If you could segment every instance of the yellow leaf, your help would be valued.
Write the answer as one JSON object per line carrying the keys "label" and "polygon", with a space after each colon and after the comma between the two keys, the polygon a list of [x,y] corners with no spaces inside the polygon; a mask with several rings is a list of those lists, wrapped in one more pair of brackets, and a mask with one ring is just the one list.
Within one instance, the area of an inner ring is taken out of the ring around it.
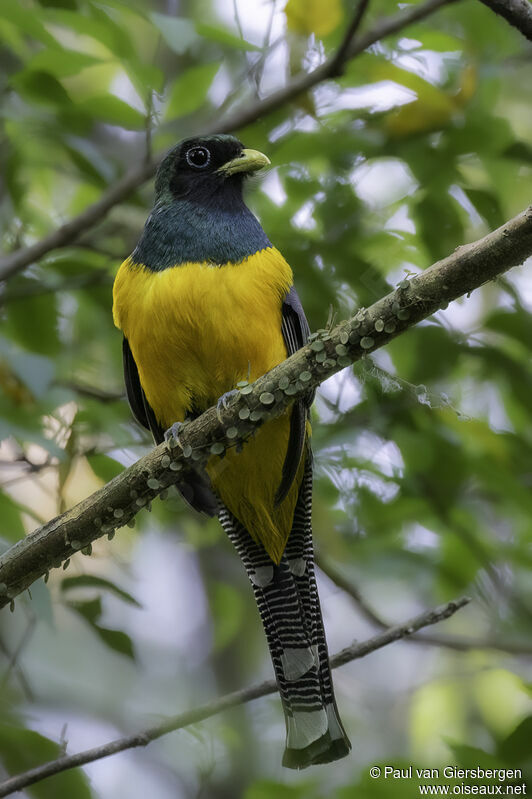
{"label": "yellow leaf", "polygon": [[473,96],[476,90],[478,82],[478,74],[476,65],[472,64],[468,64],[462,71],[460,75],[459,88],[455,98],[455,102],[457,106],[462,107],[466,106]]}
{"label": "yellow leaf", "polygon": [[433,85],[419,76],[390,64],[378,64],[372,75],[381,80],[394,80],[399,84],[416,91],[417,99],[396,109],[388,114],[385,123],[386,128],[391,136],[399,137],[432,131],[446,127],[457,112],[464,108],[475,93],[477,82],[477,71],[475,65],[467,65],[460,75],[458,89],[454,94]]}
{"label": "yellow leaf", "polygon": [[326,36],[338,27],[343,17],[343,12],[341,0],[288,0],[284,10],[286,15],[289,30],[306,35],[313,33],[320,37]]}
{"label": "yellow leaf", "polygon": [[448,125],[455,110],[452,100],[442,93],[442,97],[446,102],[435,104],[418,99],[399,108],[387,115],[385,122],[386,131],[393,137],[400,137],[423,133],[444,128]]}

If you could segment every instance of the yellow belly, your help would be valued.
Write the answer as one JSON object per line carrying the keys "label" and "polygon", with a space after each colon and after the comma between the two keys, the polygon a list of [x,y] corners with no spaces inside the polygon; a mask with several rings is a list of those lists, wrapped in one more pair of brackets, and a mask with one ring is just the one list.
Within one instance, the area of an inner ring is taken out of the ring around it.
{"label": "yellow belly", "polygon": [[[154,272],[127,259],[120,268],[114,286],[114,321],[128,339],[146,397],[162,427],[166,428],[176,421],[183,421],[187,411],[201,412],[215,403],[219,397],[243,379],[254,380],[284,359],[287,355],[281,331],[281,304],[292,283],[292,270],[276,249],[268,248],[236,264],[219,267],[192,263]],[[242,453],[228,452],[224,458],[212,457],[207,467],[213,486],[223,502],[256,540],[260,540],[275,561],[280,559],[290,531],[300,478],[278,508],[274,508],[274,495],[280,482],[289,434],[289,413],[265,424],[244,447]]]}

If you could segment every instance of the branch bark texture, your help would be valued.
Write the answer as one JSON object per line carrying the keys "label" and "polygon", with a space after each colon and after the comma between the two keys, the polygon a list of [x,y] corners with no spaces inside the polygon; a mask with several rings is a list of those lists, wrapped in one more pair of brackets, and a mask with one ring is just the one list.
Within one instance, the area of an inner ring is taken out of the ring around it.
{"label": "branch bark texture", "polygon": [[[0,797],[4,797],[46,778],[126,750],[146,745],[152,741],[168,733],[202,721],[232,707],[275,692],[278,687],[273,679],[244,689],[239,690],[187,712],[171,717],[162,723],[139,732],[84,751],[73,755],[66,755],[6,780],[0,784]],[[406,638],[422,628],[447,619],[470,602],[469,597],[461,597],[442,606],[426,611],[404,623],[390,628],[361,643],[353,643],[333,656],[331,660],[331,667],[335,668],[365,656],[400,639]]]}
{"label": "branch bark texture", "polygon": [[[0,281],[5,280],[41,258],[51,251],[72,244],[80,235],[99,222],[116,205],[123,201],[145,182],[153,176],[165,152],[154,159],[134,167],[105,191],[99,199],[74,218],[32,245],[18,250],[0,259]],[[300,73],[284,87],[261,100],[246,103],[221,119],[215,118],[203,128],[195,131],[197,135],[234,132],[279,109],[302,93],[306,92],[322,82],[337,76],[339,71],[338,56],[334,54],[313,71]],[[359,55],[370,46],[380,40],[396,33],[413,23],[422,20],[443,6],[453,3],[458,0],[426,0],[426,1],[396,15],[380,20],[374,28],[360,37],[342,43],[341,65]]]}
{"label": "branch bark texture", "polygon": [[[532,256],[532,206],[501,227],[474,243],[460,247],[451,255],[409,280],[403,280],[394,291],[330,330],[317,331],[306,346],[251,385],[245,385],[221,412],[212,407],[182,430],[179,446],[160,445],[75,507],[44,525],[13,546],[0,557],[0,608],[9,603],[37,579],[104,534],[112,535],[115,529],[130,521],[140,509],[175,482],[190,468],[200,468],[213,455],[222,456],[228,446],[240,446],[265,421],[281,414],[297,397],[301,397],[332,375],[380,347],[418,322],[447,306],[449,302],[475,289]],[[219,458],[219,468],[223,469],[223,458]]]}

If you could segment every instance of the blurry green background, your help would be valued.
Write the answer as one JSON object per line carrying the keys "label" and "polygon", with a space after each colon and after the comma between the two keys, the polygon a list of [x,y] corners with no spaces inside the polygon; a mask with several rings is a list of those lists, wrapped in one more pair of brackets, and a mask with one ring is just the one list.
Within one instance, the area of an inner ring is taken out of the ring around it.
{"label": "blurry green background", "polygon": [[[338,702],[354,746],[350,758],[298,774],[280,768],[284,728],[278,697],[266,697],[151,744],[33,786],[20,796],[119,799],[220,797],[253,799],[413,797],[419,794],[414,782],[370,779],[371,765],[519,767],[532,778],[532,441],[531,412],[532,271],[525,266],[465,298],[321,386],[314,409],[315,538],[320,557],[343,575],[387,622],[396,622],[467,592],[474,600],[469,607],[431,631],[437,643],[397,643],[334,672]],[[266,152],[273,163],[267,174],[249,185],[248,202],[290,264],[312,328],[324,327],[331,307],[339,320],[360,304],[367,306],[404,278],[504,222],[529,204],[532,169],[532,45],[477,0],[463,0],[379,43],[349,64],[345,74],[235,133],[249,146]],[[5,252],[32,243],[97,200],[129,168],[284,85],[297,71],[313,69],[339,45],[352,11],[348,0],[166,0],[3,0],[0,8],[1,230]],[[137,517],[137,526],[97,542],[90,557],[79,554],[0,616],[0,774],[16,773],[57,755],[67,741],[69,753],[94,746],[272,674],[263,634],[243,569],[216,521],[195,516],[174,493]],[[117,266],[133,249],[151,204],[152,184],[146,184],[69,247],[51,253],[5,283],[0,300],[0,548],[5,549],[30,530],[90,493],[151,447],[149,437],[133,423],[122,393],[121,337],[111,320],[111,285]],[[377,629],[348,595],[320,571],[320,591],[331,653]],[[372,0],[364,29],[405,6],[390,0]],[[461,652],[439,640],[449,634],[467,639]]]}

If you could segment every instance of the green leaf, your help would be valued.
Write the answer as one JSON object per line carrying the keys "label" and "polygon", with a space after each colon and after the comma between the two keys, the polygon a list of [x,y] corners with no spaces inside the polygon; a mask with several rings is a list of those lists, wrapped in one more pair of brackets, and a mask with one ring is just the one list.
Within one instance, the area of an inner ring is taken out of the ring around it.
{"label": "green leaf", "polygon": [[[44,355],[56,355],[60,349],[60,345],[57,328],[57,301],[54,294],[45,294],[38,296],[28,297],[8,304],[4,329],[4,335],[10,336],[28,350]],[[34,285],[33,279],[19,278],[16,284],[21,287]]]}
{"label": "green leaf", "polygon": [[124,466],[115,460],[103,454],[96,454],[92,455],[88,455],[87,459],[94,473],[106,483],[115,477],[123,471]]}
{"label": "green leaf", "polygon": [[60,586],[62,592],[66,592],[72,589],[85,588],[94,588],[109,591],[129,603],[138,607],[141,607],[140,603],[130,594],[105,578],[98,577],[93,575],[86,574],[77,576],[64,578],[61,582]]}
{"label": "green leaf", "polygon": [[176,118],[196,111],[205,101],[208,90],[220,66],[219,61],[190,68],[177,78],[171,87],[166,115],[167,118]]}
{"label": "green leaf", "polygon": [[127,103],[115,96],[109,94],[96,97],[92,97],[79,102],[76,107],[83,112],[98,120],[112,125],[116,125],[126,129],[138,130],[145,128],[145,115],[140,112]]}
{"label": "green leaf", "polygon": [[103,63],[101,59],[82,52],[58,47],[53,49],[44,49],[39,52],[30,59],[26,66],[27,70],[40,71],[44,71],[58,78],[66,77],[78,74],[82,70],[93,65]]}
{"label": "green leaf", "polygon": [[145,98],[149,90],[161,93],[163,89],[165,81],[165,77],[163,71],[153,64],[145,64],[136,59],[129,59],[124,64],[131,80],[140,96]]}
{"label": "green leaf", "polygon": [[164,40],[171,49],[179,55],[183,55],[190,47],[199,41],[199,37],[196,31],[194,24],[191,20],[183,18],[175,17],[154,12],[150,15],[153,22],[160,32]]}
{"label": "green leaf", "polygon": [[28,353],[18,347],[11,341],[0,337],[0,352],[9,363],[12,370],[27,387],[34,396],[41,397],[47,392],[54,377],[56,371],[54,362],[46,357]]}
{"label": "green leaf", "polygon": [[183,55],[192,46],[196,44],[203,38],[234,49],[261,51],[260,47],[254,45],[235,35],[223,27],[210,25],[200,22],[195,23],[188,19],[161,14],[155,12],[150,15],[153,22],[170,48],[179,55]]}
{"label": "green leaf", "polygon": [[513,764],[517,764],[531,759],[532,723],[532,715],[524,718],[510,734],[499,745],[496,752],[507,762]]}
{"label": "green leaf", "polygon": [[324,2],[320,0],[288,0],[284,8],[284,12],[286,16],[288,29],[301,35],[308,36],[314,33],[317,37],[323,37],[329,34],[339,26],[344,15],[341,0],[328,0]]}
{"label": "green leaf", "polygon": [[527,164],[532,164],[532,148],[528,143],[520,141],[516,141],[504,150],[503,155],[506,158],[523,162]]}
{"label": "green leaf", "polygon": [[18,29],[30,36],[52,47],[57,46],[56,40],[46,29],[41,21],[42,17],[40,10],[36,8],[32,8],[31,12],[18,0],[2,0],[1,13],[2,19],[8,21]]}
{"label": "green leaf", "polygon": [[112,179],[114,175],[114,170],[105,158],[103,154],[90,140],[75,136],[65,137],[64,148],[79,171],[82,176],[99,187],[105,187]]}
{"label": "green leaf", "polygon": [[421,198],[415,208],[415,213],[420,234],[431,256],[432,261],[436,261],[446,256],[464,241],[464,229],[456,203],[446,192],[442,185],[429,194]]}
{"label": "green leaf", "polygon": [[[100,5],[92,2],[89,7],[90,17],[97,23],[101,25],[101,30],[105,31],[106,41],[114,53],[125,59],[130,59],[135,57],[136,49],[130,36],[126,25],[124,25],[122,16],[114,9],[110,7],[106,7],[104,3]],[[88,17],[84,15],[84,20]]]}
{"label": "green leaf", "polygon": [[122,631],[105,628],[98,625],[94,625],[94,628],[103,642],[110,648],[119,653],[128,657],[133,660],[135,660],[135,654],[133,644],[131,639],[127,634]]}
{"label": "green leaf", "polygon": [[71,100],[67,92],[57,78],[43,70],[32,70],[28,69],[16,74],[12,79],[13,86],[28,100],[34,103],[39,104],[59,106],[67,106],[71,104]]}
{"label": "green leaf", "polygon": [[94,599],[86,601],[69,601],[68,603],[69,607],[80,615],[93,626],[100,617],[102,611],[101,596]]}
{"label": "green leaf", "polygon": [[455,756],[459,764],[465,768],[477,768],[490,769],[504,768],[504,762],[499,758],[494,755],[479,748],[459,743],[454,743],[447,741],[447,744]]}
{"label": "green leaf", "polygon": [[226,583],[216,582],[212,587],[212,605],[215,610],[215,618],[216,622],[215,626],[214,643],[215,649],[218,651],[226,647],[235,637],[240,629],[244,613],[244,604],[241,594],[232,586]]}
{"label": "green leaf", "polygon": [[[41,764],[58,758],[62,753],[61,747],[55,742],[34,731],[26,729],[7,723],[0,723],[0,758],[6,770],[12,774],[26,771]],[[75,769],[62,772],[47,779],[25,788],[27,794],[38,799],[58,799],[58,797],[76,797],[76,799],[92,799],[87,778],[81,769]]]}
{"label": "green leaf", "polygon": [[83,277],[92,270],[96,270],[100,269],[108,264],[108,259],[99,253],[78,247],[62,248],[64,249],[54,251],[46,256],[42,263],[45,272],[48,276],[50,272],[57,283],[58,277],[62,278],[70,278],[73,276]]}
{"label": "green leaf", "polygon": [[74,11],[61,8],[48,9],[47,19],[52,23],[84,36],[89,36],[99,43],[103,45],[113,54],[123,58],[135,57],[135,49],[125,29],[112,21],[105,13],[92,4],[88,7],[91,13],[80,13],[77,9]]}
{"label": "green leaf", "polygon": [[427,30],[427,27],[423,25],[411,25],[408,29],[408,37],[414,39],[419,39],[424,49],[445,52],[462,51],[464,45],[461,39],[440,30]]}
{"label": "green leaf", "polygon": [[[335,799],[412,799],[412,780],[407,779],[381,778],[371,777],[369,768],[363,768],[360,779],[356,784],[352,782],[337,789],[331,796]],[[394,756],[392,768],[406,770],[412,766],[412,760],[401,759]],[[381,769],[380,774],[384,774],[385,767],[390,765],[390,761],[372,761],[370,766],[377,766]]]}
{"label": "green leaf", "polygon": [[524,311],[515,311],[497,310],[488,316],[485,322],[486,327],[509,336],[522,343],[528,349],[532,340],[532,316]]}
{"label": "green leaf", "polygon": [[0,535],[3,539],[14,542],[24,537],[25,533],[25,529],[21,519],[21,511],[16,502],[8,494],[0,493]]}
{"label": "green leaf", "polygon": [[261,48],[248,42],[240,37],[236,36],[226,29],[222,27],[209,25],[202,23],[196,23],[196,32],[202,37],[234,49],[238,49],[246,51],[261,51]]}
{"label": "green leaf", "polygon": [[76,602],[70,601],[67,603],[69,607],[83,617],[90,625],[94,631],[103,642],[107,646],[115,651],[134,660],[135,656],[132,642],[129,636],[122,631],[109,629],[101,626],[97,623],[101,615],[102,610],[101,597],[95,599],[82,602]]}
{"label": "green leaf", "polygon": [[57,8],[71,9],[73,10],[77,8],[77,4],[76,0],[38,0],[39,4],[44,7]]}
{"label": "green leaf", "polygon": [[55,624],[54,611],[51,594],[47,584],[41,579],[33,583],[31,587],[31,607],[36,617],[39,622],[45,622],[49,627],[54,628]]}
{"label": "green leaf", "polygon": [[485,190],[469,188],[464,188],[464,192],[473,204],[478,212],[484,219],[490,228],[495,229],[504,223],[504,216],[498,196],[494,192]]}
{"label": "green leaf", "polygon": [[278,781],[265,779],[256,782],[248,788],[244,795],[244,799],[278,799],[314,799],[317,795],[315,787],[308,779],[296,785],[289,785]]}

